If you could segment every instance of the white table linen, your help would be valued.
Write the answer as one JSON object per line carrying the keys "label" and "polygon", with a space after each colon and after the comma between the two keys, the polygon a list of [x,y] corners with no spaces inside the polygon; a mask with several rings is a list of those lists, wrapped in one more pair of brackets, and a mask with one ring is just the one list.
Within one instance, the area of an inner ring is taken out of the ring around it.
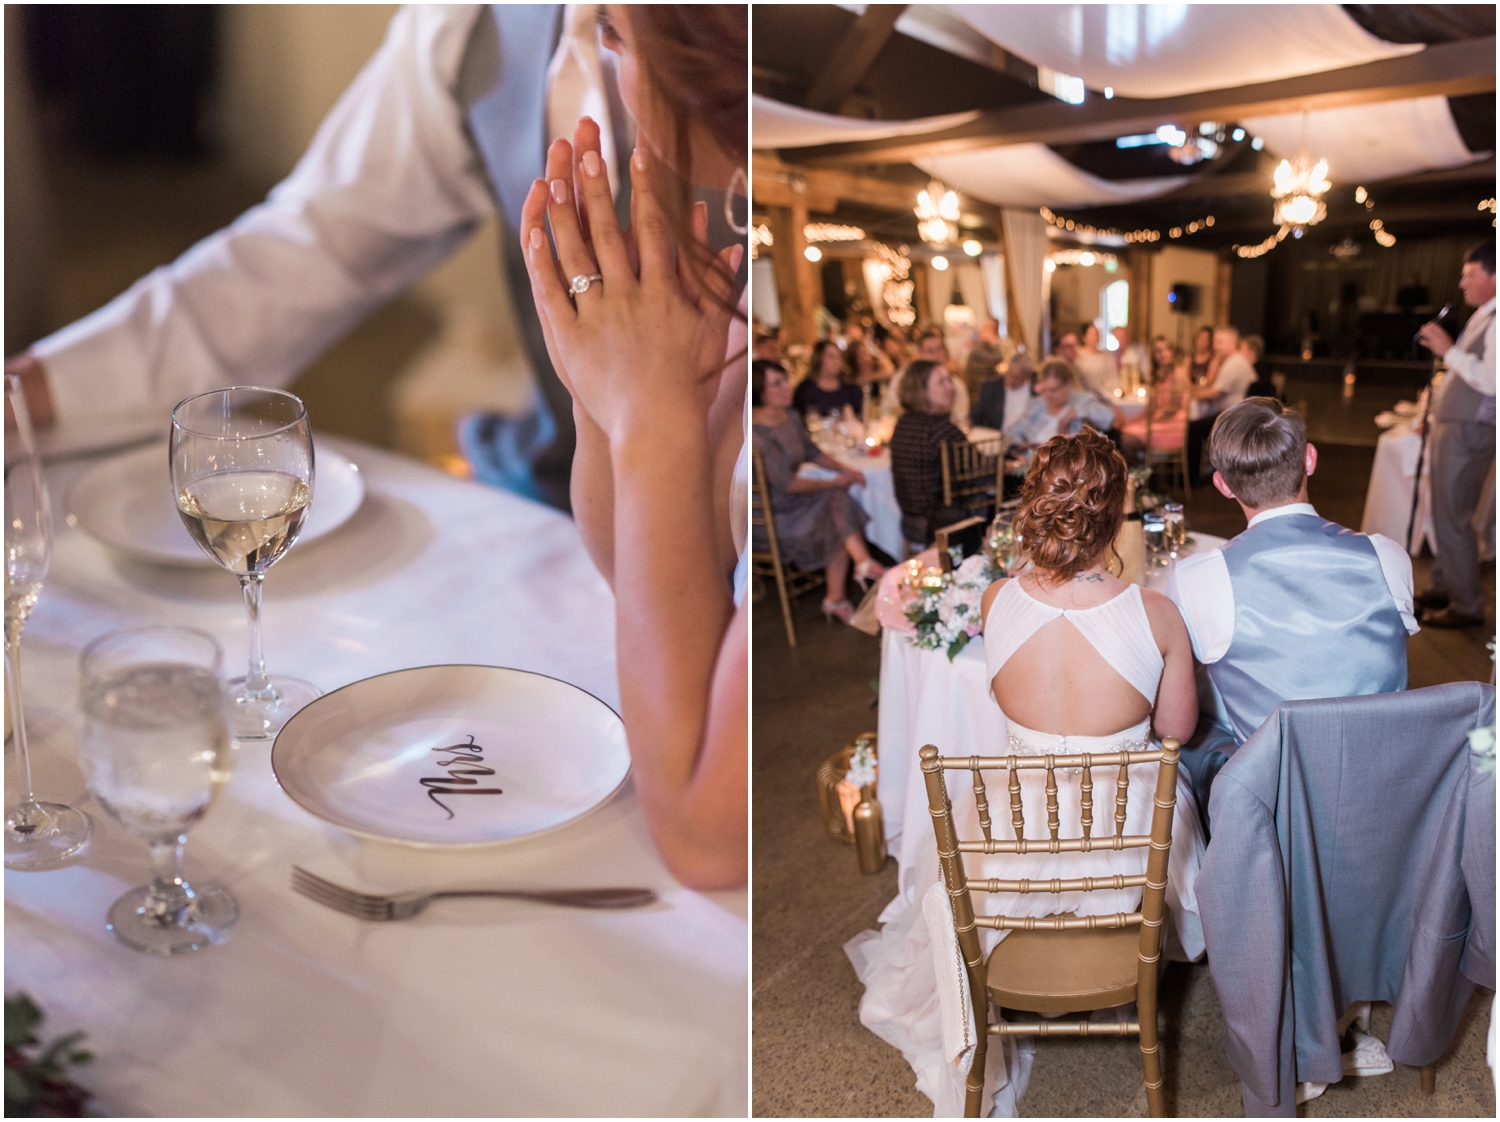
{"label": "white table linen", "polygon": [[[78,651],[105,631],[148,622],[192,625],[216,634],[232,676],[245,658],[247,634],[237,583],[227,572],[164,568],[124,560],[59,518],[53,571],[22,641],[25,693],[38,796],[86,806],[98,831],[82,863],[54,873],[6,873],[6,989],[32,995],[46,1012],[49,1034],[83,1028],[97,1059],[80,1077],[113,1113],[170,1116],[243,1115],[743,1115],[747,1110],[748,925],[746,891],[691,892],[674,883],[657,854],[630,784],[591,815],[537,840],[466,850],[419,849],[350,837],[303,812],[276,787],[266,744],[238,744],[235,775],[222,798],[189,836],[186,876],[225,883],[240,901],[242,917],[226,944],[175,960],[156,960],[118,945],[103,927],[108,904],[149,875],[148,851],[87,797],[74,755]],[[363,445],[319,437],[360,464],[370,490],[363,509],[338,533],[290,553],[269,575],[263,616],[268,667],[329,689],[400,667],[452,662],[512,666],[562,678],[618,707],[611,594],[588,560],[572,521],[553,510]],[[354,887],[376,890],[465,886],[644,885],[660,893],[659,906],[635,912],[591,913],[496,901],[448,901],[404,923],[364,924],[290,892],[291,863]],[[48,472],[57,505],[90,462],[72,462]]]}
{"label": "white table linen", "polygon": [[[904,557],[905,551],[901,530],[901,510],[896,500],[889,450],[882,449],[872,457],[857,452],[838,454],[833,457],[846,468],[863,473],[866,483],[850,487],[849,493],[870,518],[864,530],[866,540],[899,561]],[[799,470],[800,475],[815,478],[833,478],[832,472],[812,464],[804,464]]]}
{"label": "white table linen", "polygon": [[[1416,418],[1401,421],[1382,434],[1378,440],[1360,530],[1364,533],[1380,533],[1405,547],[1412,516],[1412,490],[1421,449],[1421,436],[1414,426]],[[1425,541],[1433,555],[1438,552],[1432,517],[1430,472],[1432,449],[1428,446],[1423,461],[1415,524],[1410,546],[1411,556],[1418,556]],[[1495,557],[1495,482],[1492,468],[1474,520],[1482,561]]]}

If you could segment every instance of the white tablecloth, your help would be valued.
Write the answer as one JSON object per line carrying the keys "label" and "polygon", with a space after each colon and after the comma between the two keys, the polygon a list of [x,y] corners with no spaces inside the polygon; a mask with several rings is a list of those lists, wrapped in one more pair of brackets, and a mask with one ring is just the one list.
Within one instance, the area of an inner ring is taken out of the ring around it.
{"label": "white tablecloth", "polygon": [[[1383,433],[1378,440],[1360,532],[1381,534],[1405,546],[1411,515],[1412,488],[1421,447],[1421,438],[1409,421],[1402,421]],[[1434,556],[1438,550],[1432,520],[1430,475],[1432,449],[1429,445],[1424,456],[1416,516],[1416,529],[1412,534],[1410,550],[1413,556],[1418,555],[1425,540]],[[1474,521],[1482,560],[1495,557],[1495,510],[1494,473],[1492,469]]]}
{"label": "white tablecloth", "polygon": [[[898,561],[904,558],[905,552],[901,529],[901,512],[895,497],[889,450],[883,449],[872,457],[857,452],[837,455],[835,459],[845,467],[865,474],[865,484],[851,487],[849,493],[870,518],[864,529],[865,538]],[[811,464],[803,464],[798,473],[812,478],[834,478],[832,471]]]}
{"label": "white tablecloth", "polygon": [[[423,850],[356,839],[313,818],[283,796],[270,773],[268,745],[239,744],[236,773],[224,796],[189,837],[186,875],[229,885],[243,914],[227,943],[181,959],[157,960],[119,946],[104,929],[105,908],[123,891],[148,879],[147,850],[87,798],[73,752],[79,649],[107,630],[146,622],[191,624],[216,634],[234,667],[247,650],[244,613],[235,579],[220,570],[167,569],[123,560],[59,518],[53,572],[23,639],[23,677],[38,796],[86,806],[98,831],[83,863],[54,873],[6,873],[6,992],[27,991],[46,1011],[46,1036],[82,1028],[97,1059],[80,1076],[111,1111],[125,1116],[283,1115],[745,1115],[747,1111],[748,926],[745,890],[696,894],[675,884],[660,862],[629,784],[596,814],[537,840],[472,851]],[[402,666],[467,662],[519,667],[568,680],[617,706],[612,597],[586,556],[572,521],[557,512],[363,445],[319,438],[347,452],[364,470],[370,494],[355,519],[331,536],[295,550],[269,574],[263,615],[268,666],[327,689]],[[448,901],[407,922],[365,925],[290,892],[292,862],[352,886],[380,889],[465,885],[642,885],[656,888],[662,904],[639,912],[589,913],[496,901]],[[56,503],[91,462],[73,462],[49,470]]]}

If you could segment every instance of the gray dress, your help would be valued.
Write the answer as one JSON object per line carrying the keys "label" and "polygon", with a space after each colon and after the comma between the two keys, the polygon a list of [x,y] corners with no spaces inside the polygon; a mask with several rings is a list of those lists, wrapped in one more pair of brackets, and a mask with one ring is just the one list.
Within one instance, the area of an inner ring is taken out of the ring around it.
{"label": "gray dress", "polygon": [[[820,455],[798,414],[792,411],[782,425],[753,425],[753,444],[762,457],[775,522],[782,561],[804,571],[818,571],[833,562],[844,548],[843,541],[851,534],[861,532],[869,518],[845,489],[788,494],[787,488],[796,478],[799,465]],[[755,550],[770,548],[763,526],[753,526]]]}

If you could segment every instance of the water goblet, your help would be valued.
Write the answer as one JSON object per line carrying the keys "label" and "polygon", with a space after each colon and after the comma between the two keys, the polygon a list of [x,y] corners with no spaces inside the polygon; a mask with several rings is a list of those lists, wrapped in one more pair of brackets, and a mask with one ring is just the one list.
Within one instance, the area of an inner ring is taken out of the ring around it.
{"label": "water goblet", "polygon": [[18,772],[19,801],[5,809],[5,867],[20,871],[46,871],[67,865],[81,853],[92,836],[93,822],[85,812],[62,804],[37,801],[34,792],[19,674],[20,636],[41,592],[51,559],[51,524],[49,500],[29,423],[20,377],[5,375],[6,412],[14,419],[15,430],[7,435],[4,473],[5,617],[5,672],[8,704]]}
{"label": "water goblet", "polygon": [[237,739],[271,740],[291,716],[322,693],[304,680],[266,674],[261,637],[260,613],[265,572],[294,545],[310,508],[314,484],[314,451],[305,408],[299,398],[285,391],[256,387],[232,387],[186,398],[173,409],[170,456],[172,484],[180,517],[196,542],[218,565],[238,575],[249,619],[250,651],[246,677],[229,682],[231,731]]}
{"label": "water goblet", "polygon": [[1148,557],[1148,562],[1151,567],[1159,567],[1166,564],[1165,553],[1166,548],[1165,535],[1165,522],[1162,514],[1158,509],[1144,513],[1143,520],[1144,539]]}
{"label": "water goblet", "polygon": [[130,889],[108,910],[108,928],[119,942],[145,953],[169,955],[196,951],[223,939],[238,918],[238,904],[227,889],[213,885],[193,887],[182,877],[186,831],[203,818],[228,781],[232,768],[232,750],[227,723],[221,649],[211,636],[189,628],[147,627],[112,633],[95,641],[83,651],[79,756],[90,790],[113,818],[150,846],[154,875],[150,884]]}

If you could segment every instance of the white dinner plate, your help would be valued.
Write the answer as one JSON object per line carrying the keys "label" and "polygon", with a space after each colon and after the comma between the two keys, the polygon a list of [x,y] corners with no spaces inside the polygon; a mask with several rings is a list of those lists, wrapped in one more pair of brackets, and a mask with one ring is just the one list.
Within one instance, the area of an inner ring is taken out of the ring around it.
{"label": "white dinner plate", "polygon": [[[81,527],[93,537],[137,559],[172,565],[212,566],[216,563],[201,550],[185,529],[174,503],[166,445],[157,443],[100,462],[78,481],[70,495],[69,507]],[[316,453],[313,503],[297,543],[298,547],[328,534],[349,520],[363,503],[365,487],[362,473],[354,463],[336,451],[320,447]]]}
{"label": "white dinner plate", "polygon": [[599,807],[622,785],[629,771],[630,759],[623,724],[615,711],[592,695],[563,681],[527,671],[477,665],[438,665],[401,670],[358,681],[319,698],[298,712],[283,728],[272,747],[272,770],[285,793],[311,814],[355,835],[425,846],[474,846],[514,841],[560,827]]}

